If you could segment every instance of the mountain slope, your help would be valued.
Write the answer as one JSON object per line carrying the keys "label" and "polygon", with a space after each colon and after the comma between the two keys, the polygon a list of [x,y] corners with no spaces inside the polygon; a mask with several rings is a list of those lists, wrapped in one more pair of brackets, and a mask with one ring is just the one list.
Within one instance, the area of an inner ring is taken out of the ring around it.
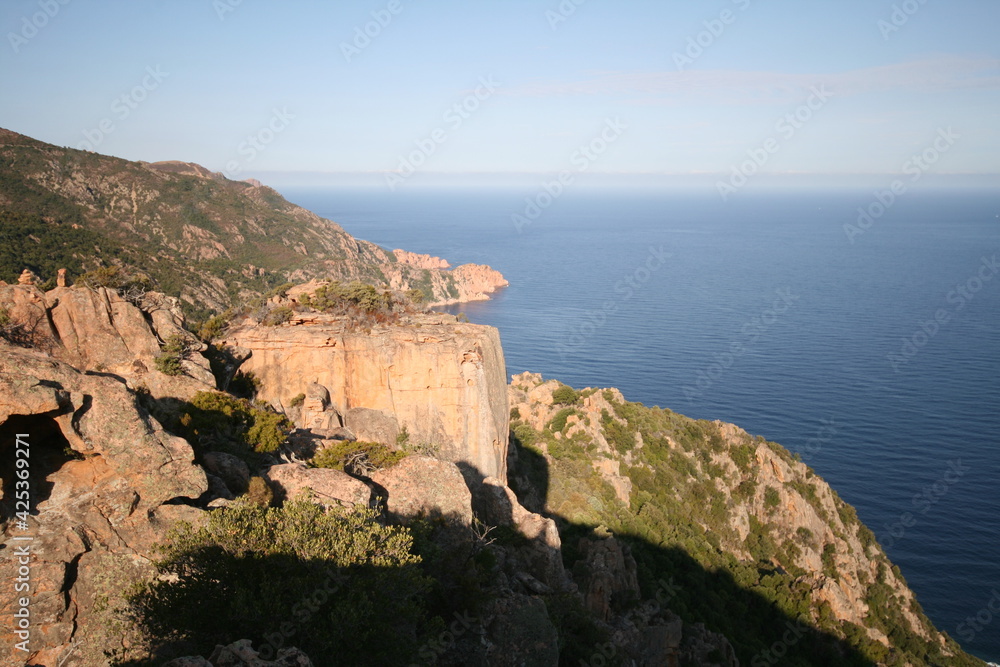
{"label": "mountain slope", "polygon": [[189,310],[222,310],[280,284],[318,277],[368,282],[397,290],[421,289],[428,301],[437,303],[473,300],[506,283],[500,274],[487,267],[468,265],[450,271],[437,268],[442,262],[406,253],[394,254],[374,244],[354,238],[335,223],[291,203],[275,191],[254,181],[231,181],[196,164],[177,162],[151,163],[135,162],[54,146],[0,128],[0,220],[3,224],[5,256],[3,279],[11,281],[26,267],[49,279],[56,268],[68,267],[73,273],[95,268],[98,262],[121,264],[151,276],[160,290],[182,298]]}
{"label": "mountain slope", "polygon": [[[670,411],[627,402],[616,389],[577,391],[526,372],[513,378],[510,391],[513,461],[508,464],[510,483],[528,509],[562,519],[563,544],[572,544],[569,534],[609,530],[630,546],[637,562],[644,594],[656,589],[657,578],[673,575],[682,582],[670,607],[687,622],[700,622],[730,639],[742,664],[756,666],[775,664],[983,665],[932,626],[901,574],[854,511],[826,482],[784,448],[723,422],[696,421]],[[859,653],[853,658],[814,645],[795,631],[788,635],[785,618],[836,638]],[[717,576],[696,576],[698,572],[713,572]]]}

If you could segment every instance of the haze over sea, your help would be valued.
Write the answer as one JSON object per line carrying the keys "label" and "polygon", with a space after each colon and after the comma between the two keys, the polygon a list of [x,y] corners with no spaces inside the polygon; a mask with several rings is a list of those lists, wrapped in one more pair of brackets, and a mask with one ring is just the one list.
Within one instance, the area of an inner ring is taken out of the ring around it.
{"label": "haze over sea", "polygon": [[630,400],[666,407],[692,417],[730,421],[796,452],[854,506],[903,573],[934,623],[979,657],[1000,661],[1000,615],[982,626],[967,624],[967,617],[986,619],[991,599],[1000,588],[1000,513],[998,509],[1000,410],[1000,194],[995,190],[924,190],[907,193],[852,239],[843,229],[874,201],[872,190],[739,192],[724,204],[714,191],[694,194],[633,189],[569,190],[520,231],[510,217],[525,210],[524,189],[326,189],[285,187],[287,198],[341,224],[349,233],[385,246],[446,257],[452,264],[486,263],[501,271],[512,284],[488,302],[463,304],[451,310],[500,329],[509,374],[530,370],[579,388],[615,386]]}

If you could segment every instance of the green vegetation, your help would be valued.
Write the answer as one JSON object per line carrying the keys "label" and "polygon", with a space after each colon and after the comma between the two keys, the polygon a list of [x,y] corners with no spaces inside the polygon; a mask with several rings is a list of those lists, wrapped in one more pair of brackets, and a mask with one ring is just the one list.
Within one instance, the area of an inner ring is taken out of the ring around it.
{"label": "green vegetation", "polygon": [[375,470],[393,466],[405,457],[406,453],[389,449],[386,445],[372,442],[354,441],[340,441],[320,451],[310,462],[313,467],[337,469],[354,474],[368,475]]}
{"label": "green vegetation", "polygon": [[570,387],[566,385],[561,385],[553,391],[552,396],[554,404],[571,405],[577,403],[580,399],[580,394]]}
{"label": "green vegetation", "polygon": [[289,406],[294,408],[303,405],[306,397],[304,393],[300,393],[293,397],[289,402]]}
{"label": "green vegetation", "polygon": [[174,376],[178,376],[183,374],[182,362],[186,359],[190,352],[190,346],[189,342],[185,337],[176,334],[170,336],[162,347],[159,355],[154,358],[154,363],[156,370],[167,375]]}
{"label": "green vegetation", "polygon": [[156,564],[160,576],[144,583],[130,597],[131,610],[151,646],[183,641],[185,654],[210,655],[216,645],[248,637],[256,647],[266,646],[282,620],[295,630],[287,645],[294,645],[320,660],[336,656],[339,664],[408,665],[422,641],[441,631],[440,621],[428,618],[424,599],[434,583],[419,570],[420,559],[412,553],[413,539],[407,528],[380,525],[374,512],[365,508],[324,510],[311,503],[293,499],[280,508],[267,508],[246,500],[210,513],[206,527],[196,529],[186,525],[172,533],[161,548],[162,556]]}
{"label": "green vegetation", "polygon": [[[333,265],[347,279],[379,285],[388,284],[380,265],[396,262],[392,253],[371,244],[356,241],[339,226],[311,215],[283,199],[276,191],[252,187],[244,182],[185,175],[169,165],[149,165],[50,145],[24,137],[8,137],[0,151],[0,250],[0,279],[13,283],[24,268],[31,269],[49,285],[59,268],[66,268],[72,277],[116,265],[128,273],[147,276],[154,289],[181,298],[188,320],[202,322],[212,316],[216,304],[237,309],[295,274],[308,279],[327,275]],[[396,267],[413,291],[407,301],[416,305],[428,300],[457,295],[454,279],[448,272],[431,272],[406,265]],[[128,195],[118,189],[122,183],[129,183]]]}
{"label": "green vegetation", "polygon": [[251,462],[256,460],[254,455],[276,451],[285,440],[292,426],[288,419],[267,406],[219,392],[200,391],[171,414],[158,416],[170,428],[204,451],[215,450],[231,453]]}
{"label": "green vegetation", "polygon": [[[762,444],[789,464],[804,469],[779,445],[751,437],[727,438],[715,423],[689,419],[670,411],[617,400],[612,391],[602,393],[612,406],[600,416],[601,430],[633,485],[627,507],[594,469],[595,447],[584,434],[557,438],[573,409],[561,408],[541,432],[512,415],[511,446],[518,448],[518,466],[508,474],[517,494],[530,497],[529,488],[517,488],[523,478],[548,490],[542,507],[533,508],[559,520],[566,567],[574,565],[574,539],[598,535],[604,526],[630,546],[638,567],[643,600],[653,598],[660,580],[673,577],[681,584],[669,607],[687,621],[701,623],[731,639],[742,664],[749,664],[781,639],[787,619],[803,619],[811,628],[809,638],[788,647],[781,665],[866,665],[873,656],[889,665],[979,664],[969,658],[946,658],[945,650],[958,651],[954,643],[945,648],[919,640],[899,614],[901,602],[878,597],[879,588],[872,588],[870,623],[892,637],[897,650],[889,652],[865,635],[839,623],[828,608],[814,606],[809,574],[796,564],[805,550],[821,548],[825,575],[837,576],[834,544],[823,548],[809,529],[801,528],[788,539],[773,520],[749,512],[749,533],[741,540],[732,517],[756,502],[760,472],[755,451]],[[820,512],[822,506],[808,470],[783,483],[787,492],[798,492]],[[858,520],[851,507],[837,500],[838,513],[848,529],[872,546],[875,539]],[[779,507],[783,492],[773,485],[763,489],[763,505],[769,516]],[[859,651],[855,656],[843,656],[830,638],[841,638]],[[721,493],[717,482],[726,479],[732,495]],[[571,389],[560,394],[569,406],[573,404]],[[871,552],[869,556],[887,564],[884,554]],[[928,628],[930,623],[922,613],[914,612]],[[736,467],[735,477],[726,464],[726,458]]]}

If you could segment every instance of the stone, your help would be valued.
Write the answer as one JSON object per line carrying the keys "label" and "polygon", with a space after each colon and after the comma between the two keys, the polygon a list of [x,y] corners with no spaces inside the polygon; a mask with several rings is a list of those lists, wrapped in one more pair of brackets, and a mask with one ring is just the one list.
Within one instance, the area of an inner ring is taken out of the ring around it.
{"label": "stone", "polygon": [[528,540],[528,544],[517,549],[517,556],[523,570],[554,590],[569,590],[571,586],[562,562],[561,541],[555,521],[529,511],[519,504],[513,491],[499,480],[494,478],[486,478],[475,490],[473,505],[475,513],[485,524],[492,526],[512,526]]}
{"label": "stone", "polygon": [[387,492],[386,508],[391,514],[404,520],[425,516],[438,516],[447,517],[466,527],[472,524],[472,496],[458,467],[453,463],[422,456],[408,456],[392,467],[376,471],[370,476],[373,482],[382,486]]}
{"label": "stone", "polygon": [[220,478],[232,495],[240,495],[246,492],[249,485],[250,471],[246,463],[234,455],[223,452],[216,452],[212,451],[204,454],[202,458],[206,470]]}
{"label": "stone", "polygon": [[314,501],[326,507],[364,505],[369,506],[371,499],[371,491],[365,483],[339,470],[323,468],[309,468],[297,462],[272,466],[264,472],[263,476],[272,486],[280,500],[291,500],[304,491],[309,490],[314,497]]}
{"label": "stone", "polygon": [[395,417],[391,413],[361,407],[349,409],[344,416],[344,426],[351,431],[359,441],[370,442],[375,442],[388,445],[395,445],[400,431],[399,425]]}
{"label": "stone", "polygon": [[57,272],[57,287],[67,287],[67,269],[63,268],[59,268]]}
{"label": "stone", "polygon": [[18,284],[23,285],[35,285],[38,279],[37,275],[33,273],[33,272],[26,268],[18,278]]}

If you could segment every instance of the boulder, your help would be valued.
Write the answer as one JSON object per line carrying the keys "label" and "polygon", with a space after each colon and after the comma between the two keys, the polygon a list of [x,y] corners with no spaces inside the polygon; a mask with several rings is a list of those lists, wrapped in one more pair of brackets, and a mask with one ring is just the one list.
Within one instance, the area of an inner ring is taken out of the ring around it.
{"label": "boulder", "polygon": [[368,506],[371,500],[371,491],[365,483],[339,470],[322,468],[309,468],[301,464],[291,463],[271,466],[263,475],[275,491],[279,500],[293,499],[300,493],[308,489],[314,496],[314,500],[320,504],[328,507],[336,505],[350,507],[358,504]]}
{"label": "boulder", "polygon": [[453,463],[422,456],[409,456],[393,467],[375,471],[371,476],[372,481],[382,486],[388,494],[386,508],[391,514],[404,520],[424,516],[442,516],[447,517],[465,526],[470,526],[472,522],[471,494],[458,467]]}
{"label": "boulder", "polygon": [[206,470],[221,479],[233,496],[245,493],[249,485],[250,471],[246,463],[236,456],[223,452],[212,451],[204,454],[202,458]]}

